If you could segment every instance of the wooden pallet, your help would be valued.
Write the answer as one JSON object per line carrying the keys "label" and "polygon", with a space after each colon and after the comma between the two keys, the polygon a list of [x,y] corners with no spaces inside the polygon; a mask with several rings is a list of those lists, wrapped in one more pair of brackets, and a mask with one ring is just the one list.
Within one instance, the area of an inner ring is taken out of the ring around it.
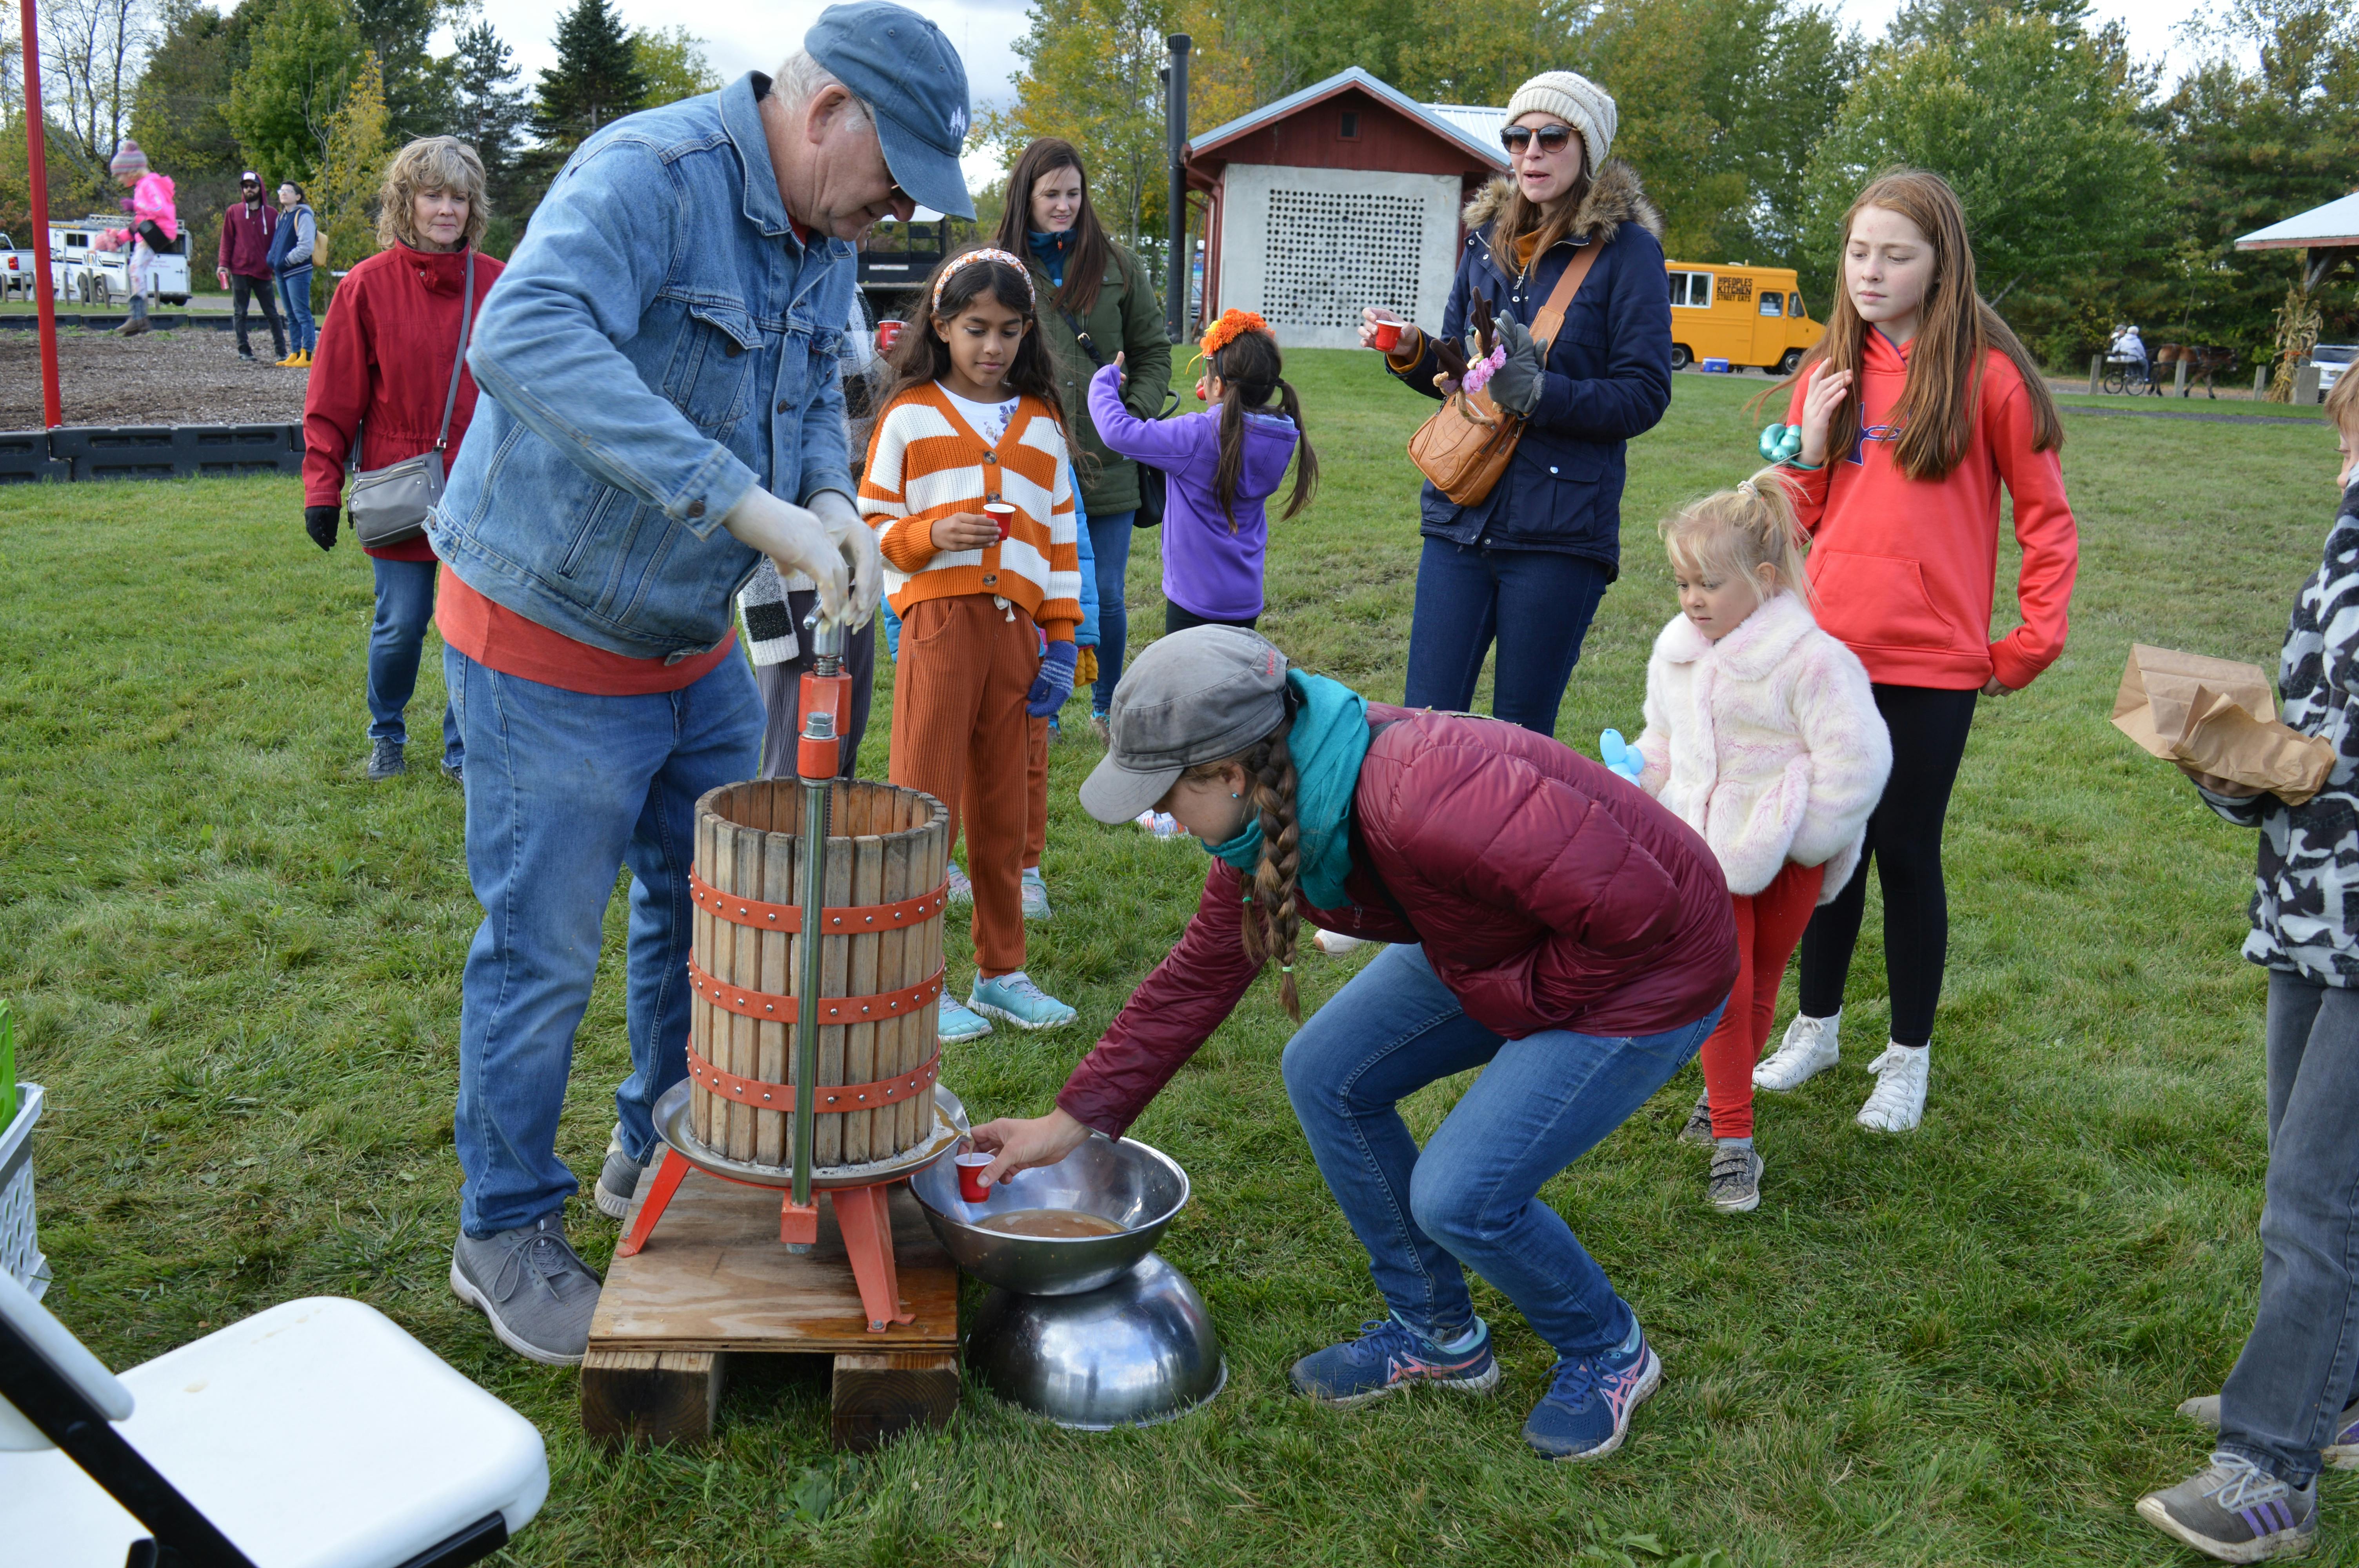
{"label": "wooden pallet", "polygon": [[[915,1320],[871,1334],[832,1207],[821,1201],[819,1244],[808,1257],[790,1254],[779,1240],[779,1193],[690,1173],[640,1254],[612,1261],[595,1314],[580,1381],[583,1429],[594,1437],[692,1443],[709,1439],[730,1357],[746,1354],[820,1354],[833,1357],[831,1434],[836,1446],[866,1451],[913,1427],[946,1425],[960,1395],[957,1273],[905,1185],[894,1188],[891,1207],[900,1297]],[[638,1201],[644,1201],[656,1168],[642,1175]]]}

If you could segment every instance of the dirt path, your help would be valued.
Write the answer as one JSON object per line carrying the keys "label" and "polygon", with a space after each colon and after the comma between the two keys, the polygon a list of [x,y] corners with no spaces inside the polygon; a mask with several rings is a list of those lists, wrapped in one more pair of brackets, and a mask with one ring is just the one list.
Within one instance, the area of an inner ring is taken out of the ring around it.
{"label": "dirt path", "polygon": [[[258,358],[251,362],[237,356],[233,334],[210,326],[153,332],[126,340],[107,332],[60,331],[60,380],[65,422],[71,425],[299,423],[309,372],[276,368],[267,330],[257,320],[253,336]],[[0,331],[0,430],[38,429],[43,423],[38,339],[34,331]]]}

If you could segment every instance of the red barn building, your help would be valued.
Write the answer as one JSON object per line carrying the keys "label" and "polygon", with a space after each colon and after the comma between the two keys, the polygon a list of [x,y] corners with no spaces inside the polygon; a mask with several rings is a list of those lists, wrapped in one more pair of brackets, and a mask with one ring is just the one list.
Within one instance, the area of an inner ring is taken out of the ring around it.
{"label": "red barn building", "polygon": [[1508,166],[1496,135],[1504,110],[1420,103],[1356,66],[1190,139],[1185,155],[1190,189],[1209,193],[1203,312],[1207,319],[1230,308],[1258,311],[1288,347],[1355,347],[1362,308],[1379,305],[1435,328],[1440,320],[1463,235],[1459,215],[1466,196]]}

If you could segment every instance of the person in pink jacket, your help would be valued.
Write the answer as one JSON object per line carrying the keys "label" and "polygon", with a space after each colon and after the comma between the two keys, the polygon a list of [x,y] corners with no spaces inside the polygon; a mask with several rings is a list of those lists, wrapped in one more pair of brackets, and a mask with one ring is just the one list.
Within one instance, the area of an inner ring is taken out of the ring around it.
{"label": "person in pink jacket", "polygon": [[[1684,508],[1661,524],[1682,611],[1658,636],[1648,665],[1644,730],[1633,752],[1605,759],[1702,836],[1719,861],[1734,904],[1740,972],[1719,1024],[1700,1050],[1706,1087],[1680,1137],[1713,1146],[1707,1200],[1725,1213],[1756,1208],[1764,1161],[1754,1147],[1753,1071],[1770,1033],[1780,979],[1815,908],[1845,885],[1860,859],[1868,822],[1892,768],[1892,745],[1861,659],[1815,622],[1791,481],[1772,469]],[[1609,730],[1601,750],[1619,752],[1619,739]]]}
{"label": "person in pink jacket", "polygon": [[103,232],[97,248],[109,251],[130,247],[128,271],[131,319],[116,330],[124,336],[137,335],[148,331],[147,301],[154,254],[177,243],[179,232],[175,206],[175,189],[170,178],[150,171],[146,155],[135,142],[125,138],[109,166],[116,180],[132,189],[133,194],[124,204],[134,219],[132,228]]}

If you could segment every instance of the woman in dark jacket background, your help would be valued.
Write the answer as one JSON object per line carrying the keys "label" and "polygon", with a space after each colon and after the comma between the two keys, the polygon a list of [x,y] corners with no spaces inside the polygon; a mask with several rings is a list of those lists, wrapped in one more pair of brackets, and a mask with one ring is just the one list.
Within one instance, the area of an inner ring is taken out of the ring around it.
{"label": "woman in dark jacket background", "polygon": [[[309,377],[304,419],[306,530],[323,551],[334,546],[347,470],[377,470],[429,450],[436,445],[458,349],[466,269],[472,268],[477,315],[504,265],[475,250],[486,225],[484,171],[475,151],[451,136],[411,141],[391,159],[380,195],[379,253],[355,264],[335,290]],[[367,665],[371,779],[385,779],[406,772],[406,718],[434,603],[438,562],[423,534],[372,549],[376,600]],[[446,473],[454,461],[478,397],[473,375],[462,366],[443,461]],[[446,703],[441,769],[457,782],[464,758],[456,722]],[[357,429],[364,450],[352,450]]]}
{"label": "woman in dark jacket background", "polygon": [[1124,404],[1143,419],[1160,417],[1168,395],[1171,353],[1160,300],[1137,257],[1108,236],[1088,200],[1086,171],[1071,144],[1053,136],[1031,142],[1011,168],[1006,205],[994,244],[1027,259],[1034,273],[1041,335],[1051,354],[1067,419],[1074,429],[1075,474],[1094,553],[1098,613],[1098,675],[1092,694],[1093,725],[1103,739],[1104,719],[1124,665],[1126,639],[1125,577],[1135,515],[1140,501],[1138,466],[1103,447],[1088,415],[1086,387],[1096,370],[1125,354]]}
{"label": "woman in dark jacket background", "polygon": [[[1421,499],[1421,553],[1404,700],[1411,707],[1469,709],[1486,653],[1496,640],[1494,710],[1498,718],[1552,735],[1560,699],[1603,590],[1619,574],[1619,516],[1626,442],[1654,427],[1670,397],[1670,323],[1659,218],[1629,164],[1606,159],[1617,117],[1612,98],[1582,76],[1560,70],[1534,77],[1516,92],[1503,133],[1515,174],[1494,180],[1464,211],[1469,230],[1440,329],[1444,340],[1462,341],[1475,297],[1527,330],[1567,268],[1586,246],[1602,246],[1541,365],[1526,332],[1509,329],[1511,357],[1488,385],[1495,401],[1528,419],[1513,460],[1484,500],[1461,507],[1428,481]],[[1439,399],[1435,341],[1411,325],[1386,362],[1391,372],[1417,391]],[[1361,330],[1364,344],[1391,312],[1370,308]]]}
{"label": "woman in dark jacket background", "polygon": [[[1093,1131],[1118,1138],[1276,959],[1283,1001],[1299,1018],[1292,973],[1299,922],[1392,943],[1302,1026],[1283,1052],[1286,1087],[1319,1167],[1362,1243],[1388,1310],[1358,1336],[1303,1357],[1290,1374],[1297,1391],[1334,1406],[1356,1405],[1420,1380],[1472,1393],[1495,1388],[1501,1374],[1462,1272],[1470,1268],[1506,1294],[1560,1357],[1548,1390],[1525,1424],[1526,1440],[1547,1458],[1595,1459],[1614,1452],[1662,1370],[1635,1316],[1538,1189],[1620,1124],[1695,1054],[1717,1021],[1736,973],[1735,924],[1721,868],[1703,840],[1653,799],[1557,741],[1487,719],[1370,705],[1340,683],[1292,670],[1275,646],[1244,628],[1204,625],[1165,636],[1142,654],[1115,696],[1109,752],[1082,789],[1082,804],[1102,822],[1126,822],[1149,808],[1171,812],[1212,854],[1197,911],[1180,943],[1138,989],[1042,1118],[997,1119],[973,1131],[976,1146],[998,1153],[989,1176],[1060,1160]],[[1397,1108],[1424,1085],[1480,1066],[1481,1073],[1420,1151]]]}

